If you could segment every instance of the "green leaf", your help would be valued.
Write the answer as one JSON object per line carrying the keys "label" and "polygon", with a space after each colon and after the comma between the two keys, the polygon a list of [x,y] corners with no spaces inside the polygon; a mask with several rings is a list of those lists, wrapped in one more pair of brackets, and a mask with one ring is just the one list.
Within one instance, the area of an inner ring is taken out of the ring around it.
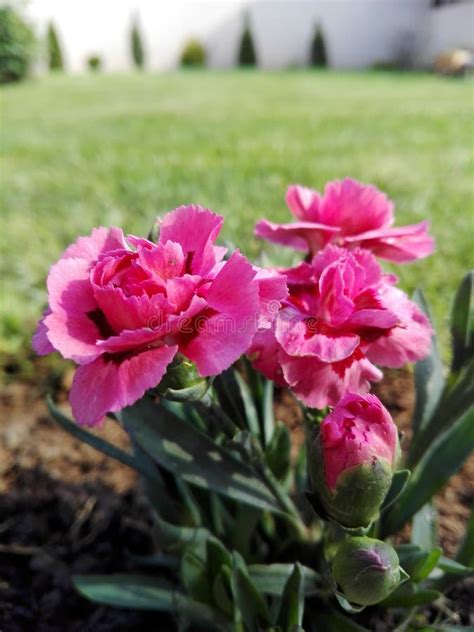
{"label": "green leaf", "polygon": [[210,538],[207,542],[207,565],[209,573],[212,578],[219,574],[224,566],[227,566],[231,570],[233,562],[231,554],[217,538]]}
{"label": "green leaf", "polygon": [[385,498],[382,506],[381,511],[385,510],[393,504],[401,494],[405,488],[409,479],[411,474],[410,470],[405,469],[403,470],[399,470],[394,473],[391,486]]}
{"label": "green leaf", "polygon": [[437,541],[437,529],[436,527],[437,513],[431,502],[427,502],[413,517],[411,537],[411,542],[418,545],[421,549],[428,550],[435,546]]}
{"label": "green leaf", "polygon": [[456,561],[468,567],[474,567],[474,506],[472,506],[470,516],[466,528],[466,532],[462,543],[456,555]]}
{"label": "green leaf", "polygon": [[211,534],[206,528],[195,528],[175,525],[164,520],[157,514],[155,514],[155,520],[161,543],[163,547],[170,553],[175,552],[179,553],[184,551],[187,547],[191,547],[196,550],[205,550],[205,546]]}
{"label": "green leaf", "polygon": [[235,377],[235,372],[232,367],[216,377],[212,386],[217,394],[219,403],[222,409],[233,421],[241,430],[246,428],[245,409],[242,399],[239,386]]}
{"label": "green leaf", "polygon": [[77,590],[84,596],[92,601],[112,606],[142,610],[148,610],[172,612],[184,615],[195,621],[199,621],[211,624],[222,630],[231,630],[228,619],[208,606],[194,601],[171,586],[148,576],[140,575],[114,574],[116,575],[108,575],[73,576],[73,582]]}
{"label": "green leaf", "polygon": [[[281,596],[287,583],[293,572],[294,568],[294,564],[272,564],[268,565],[260,564],[249,565],[248,570],[253,581],[261,593],[276,596]],[[304,594],[307,596],[312,596],[317,595],[321,585],[321,577],[315,570],[300,565],[301,572],[303,577]]]}
{"label": "green leaf", "polygon": [[382,517],[382,533],[384,537],[399,530],[447,481],[461,466],[474,447],[474,406],[450,428],[435,440],[429,447],[418,464],[412,472],[412,476],[403,493],[387,512]]}
{"label": "green leaf", "polygon": [[274,395],[274,383],[269,380],[265,380],[264,385],[263,412],[263,424],[264,446],[268,446],[272,439],[275,424],[274,415],[273,397]]}
{"label": "green leaf", "polygon": [[232,597],[231,578],[232,573],[229,567],[225,566],[222,569],[214,579],[212,589],[213,599],[216,606],[226,614],[231,617],[234,612],[234,602]]}
{"label": "green leaf", "polygon": [[222,494],[236,501],[265,510],[280,512],[278,504],[270,491],[250,467],[244,464],[231,453],[216,444],[206,436],[162,407],[158,407],[148,398],[143,398],[138,402],[120,412],[125,426],[142,448],[160,465],[187,482]]}
{"label": "green leaf", "polygon": [[379,605],[383,607],[399,607],[408,608],[431,603],[442,597],[442,593],[435,590],[419,588],[412,582],[405,582],[394,591],[385,599]]}
{"label": "green leaf", "polygon": [[463,577],[464,576],[470,576],[474,575],[474,567],[468,567],[454,560],[445,557],[441,557],[438,562],[438,566],[443,572],[447,574],[451,574]]}
{"label": "green leaf", "polygon": [[[437,405],[443,391],[445,382],[443,365],[439,352],[435,333],[433,336],[429,355],[424,359],[416,363],[414,371],[415,383],[416,401],[412,424],[414,440],[419,431],[427,425]],[[418,287],[414,294],[414,300],[421,309],[428,317],[431,320],[430,310],[423,293]]]}
{"label": "green leaf", "polygon": [[453,373],[457,373],[474,354],[474,271],[469,271],[461,282],[454,299],[451,317],[451,330],[453,354],[451,369]]}
{"label": "green leaf", "polygon": [[287,581],[284,588],[281,600],[277,622],[283,632],[291,632],[293,626],[301,626],[304,612],[304,577],[302,568],[299,563],[295,563],[293,571]]}
{"label": "green leaf", "polygon": [[254,403],[250,389],[244,379],[238,371],[235,371],[234,375],[240,391],[240,395],[244,406],[246,426],[252,435],[257,438],[260,438],[260,424],[257,410]]}
{"label": "green leaf", "polygon": [[245,568],[245,564],[238,554],[234,554],[234,563],[232,571],[231,583],[236,605],[249,632],[257,632],[259,628],[257,624],[261,623],[270,624],[270,616],[266,602]]}
{"label": "green leaf", "polygon": [[422,581],[428,577],[437,564],[442,552],[441,548],[436,547],[428,551],[424,551],[420,547],[410,548],[401,545],[397,550],[401,566],[408,574],[413,582],[418,583]]}
{"label": "green leaf", "polygon": [[211,593],[209,583],[208,570],[206,564],[191,550],[187,550],[182,557],[181,568],[181,581],[188,594],[199,602],[211,603]]}
{"label": "green leaf", "polygon": [[278,480],[283,481],[287,479],[290,469],[291,464],[290,460],[291,454],[291,440],[290,433],[286,425],[279,421],[275,428],[272,439],[265,451],[265,459],[271,471]]}

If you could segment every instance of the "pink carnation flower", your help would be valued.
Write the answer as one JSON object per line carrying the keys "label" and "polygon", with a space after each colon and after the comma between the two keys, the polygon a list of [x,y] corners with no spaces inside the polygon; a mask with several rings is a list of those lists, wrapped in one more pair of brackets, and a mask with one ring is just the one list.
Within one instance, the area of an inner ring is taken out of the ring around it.
{"label": "pink carnation flower", "polygon": [[386,195],[373,186],[362,184],[354,180],[347,178],[341,181],[333,181],[326,185],[324,195],[305,187],[293,185],[288,188],[286,199],[287,205],[298,221],[288,224],[275,224],[264,219],[257,223],[255,232],[257,236],[272,242],[314,254],[329,243],[350,248],[360,246],[368,249],[381,258],[400,263],[410,261],[430,255],[434,248],[434,239],[427,234],[428,222],[423,222],[398,228],[393,227],[393,204]]}
{"label": "pink carnation flower", "polygon": [[125,237],[119,228],[96,228],[89,237],[80,237],[51,269],[48,278],[49,306],[38,326],[32,342],[35,349],[42,356],[55,350],[80,365],[75,374],[70,396],[74,416],[80,424],[97,425],[107,412],[117,411],[139,399],[147,389],[157,386],[178,351],[194,362],[201,376],[217,375],[231,365],[248,347],[257,330],[270,327],[275,316],[275,307],[286,294],[285,279],[278,274],[256,269],[237,251],[224,261],[226,249],[214,245],[224,218],[197,206],[184,206],[166,215],[160,223],[160,236],[157,244],[132,236]]}
{"label": "pink carnation flower", "polygon": [[259,332],[255,337],[248,352],[256,368],[269,378],[280,384],[289,386],[300,399],[309,406],[319,408],[335,404],[348,391],[367,393],[371,383],[381,380],[383,374],[373,363],[389,367],[400,367],[409,362],[414,362],[426,356],[430,347],[432,330],[428,319],[402,291],[394,286],[397,278],[392,275],[384,275],[372,254],[364,249],[348,250],[334,246],[327,246],[309,262],[304,262],[295,268],[283,271],[287,278],[289,294],[276,318],[273,327]]}
{"label": "pink carnation flower", "polygon": [[340,475],[362,464],[370,464],[376,459],[383,459],[390,468],[394,466],[398,456],[398,434],[397,429],[389,413],[376,396],[369,394],[364,396],[348,392],[339,402],[334,409],[324,420],[321,425],[320,431],[326,483],[330,491],[335,491]]}

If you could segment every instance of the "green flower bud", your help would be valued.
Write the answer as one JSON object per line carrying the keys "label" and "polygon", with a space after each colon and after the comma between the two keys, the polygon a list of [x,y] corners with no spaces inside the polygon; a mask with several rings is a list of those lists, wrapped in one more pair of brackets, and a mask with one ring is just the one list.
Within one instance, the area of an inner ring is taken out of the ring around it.
{"label": "green flower bud", "polygon": [[388,412],[374,395],[359,395],[348,393],[322,422],[317,435],[310,446],[308,458],[308,467],[313,493],[326,514],[346,528],[364,528],[377,518],[381,506],[391,484],[399,449],[397,429]]}
{"label": "green flower bud", "polygon": [[173,401],[179,402],[200,400],[206,393],[212,381],[210,378],[205,378],[200,376],[194,363],[181,354],[178,353],[171,364],[169,365],[165,374],[156,390],[159,395]]}
{"label": "green flower bud", "polygon": [[364,606],[377,604],[387,597],[399,584],[403,573],[400,568],[399,559],[395,550],[389,545],[381,541],[366,537],[350,537],[340,545],[332,564],[332,571],[334,580],[349,602]]}

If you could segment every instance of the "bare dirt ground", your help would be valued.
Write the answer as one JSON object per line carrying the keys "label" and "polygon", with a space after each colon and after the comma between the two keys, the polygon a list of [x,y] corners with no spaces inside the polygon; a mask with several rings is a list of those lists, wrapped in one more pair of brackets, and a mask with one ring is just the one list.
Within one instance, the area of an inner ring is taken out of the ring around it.
{"label": "bare dirt ground", "polygon": [[[75,593],[70,580],[71,574],[124,572],[134,567],[131,554],[147,554],[153,549],[149,534],[150,517],[136,490],[136,476],[130,469],[102,455],[68,435],[51,420],[38,387],[11,382],[4,390],[1,403],[0,438],[0,631],[5,632],[96,632],[138,630],[174,629],[171,620],[159,614],[137,613],[90,604]],[[474,493],[474,457],[470,458],[463,468],[437,496],[435,502],[439,515],[439,540],[447,556],[454,553],[463,535]],[[412,378],[408,371],[392,371],[376,391],[389,409],[402,430],[407,428],[414,402]],[[303,438],[298,408],[287,393],[281,392],[276,403],[276,413],[292,430],[296,451]],[[95,432],[124,449],[128,447],[127,438],[114,423],[107,423]],[[473,582],[466,582],[457,589],[455,607],[465,615],[474,596]],[[64,411],[69,412],[64,392],[60,397]]]}

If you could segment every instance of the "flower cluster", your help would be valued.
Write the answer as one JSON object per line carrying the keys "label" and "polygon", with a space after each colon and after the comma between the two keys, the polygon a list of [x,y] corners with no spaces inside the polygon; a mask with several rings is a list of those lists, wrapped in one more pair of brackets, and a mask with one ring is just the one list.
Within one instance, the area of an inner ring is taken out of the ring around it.
{"label": "flower cluster", "polygon": [[291,388],[297,397],[310,407],[335,406],[347,392],[364,393],[383,376],[377,365],[398,367],[426,356],[432,332],[428,320],[396,285],[397,277],[383,273],[374,255],[402,262],[430,254],[434,244],[426,232],[426,223],[393,229],[393,205],[381,191],[348,179],[327,184],[324,196],[303,187],[291,186],[286,199],[298,222],[278,226],[263,220],[257,224],[256,235],[309,252],[306,260],[290,270],[267,270],[254,267],[239,251],[230,254],[215,243],[224,218],[198,206],[181,206],[156,223],[156,242],[123,233],[120,228],[98,228],[69,247],[48,275],[49,304],[32,342],[40,355],[56,350],[78,364],[70,396],[74,416],[81,424],[96,425],[107,412],[114,412],[137,401],[149,389],[158,386],[177,357],[192,362],[198,377],[216,376],[245,353],[265,376]]}

